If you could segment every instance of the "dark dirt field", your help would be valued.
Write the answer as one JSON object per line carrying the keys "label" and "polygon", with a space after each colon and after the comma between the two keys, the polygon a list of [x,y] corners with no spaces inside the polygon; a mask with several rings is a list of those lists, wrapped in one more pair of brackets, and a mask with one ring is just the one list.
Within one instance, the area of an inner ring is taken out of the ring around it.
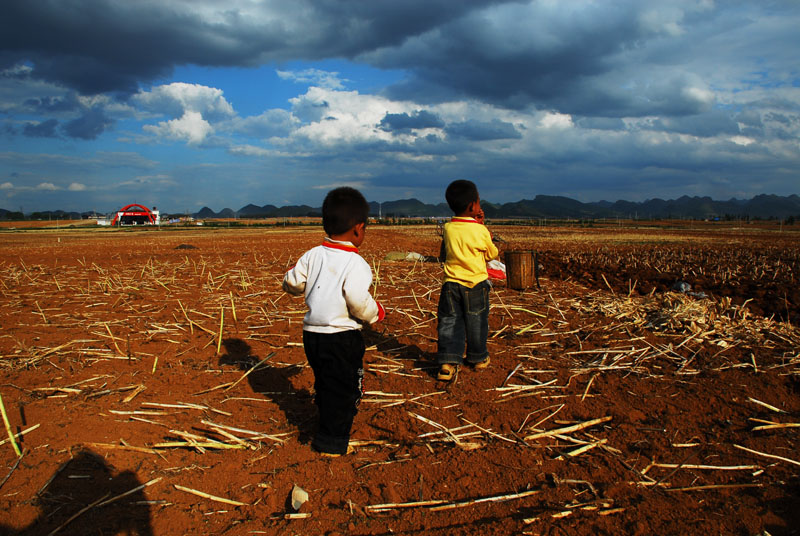
{"label": "dark dirt field", "polygon": [[[540,255],[541,287],[518,291],[497,282],[491,295],[489,370],[478,372],[463,366],[453,383],[435,381],[436,311],[441,275],[439,263],[384,261],[389,251],[439,252],[437,227],[370,227],[360,253],[374,267],[376,297],[388,308],[385,321],[366,330],[365,393],[353,430],[354,454],[337,458],[322,458],[309,447],[316,420],[312,375],[301,348],[304,302],[279,290],[284,271],[307,249],[321,243],[322,229],[54,230],[0,231],[0,394],[22,456],[17,455],[5,429],[0,431],[0,534],[273,534],[540,534],[544,535],[649,534],[787,535],[800,533],[800,316],[800,231],[733,228],[671,229],[491,227],[503,250],[534,249]],[[296,513],[289,498],[295,485],[310,496]],[[678,279],[691,283],[693,295],[669,290]]]}

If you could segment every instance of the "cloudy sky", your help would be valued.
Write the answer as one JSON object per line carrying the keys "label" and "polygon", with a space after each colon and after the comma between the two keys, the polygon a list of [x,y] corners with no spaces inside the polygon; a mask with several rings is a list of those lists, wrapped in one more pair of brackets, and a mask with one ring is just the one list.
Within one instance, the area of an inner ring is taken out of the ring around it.
{"label": "cloudy sky", "polygon": [[438,204],[449,181],[467,177],[477,182],[483,199],[499,203],[542,195],[563,195],[584,201],[666,199],[695,194],[720,199],[800,193],[800,3],[796,0],[495,0],[225,0],[5,0],[0,21],[0,209],[110,211],[132,202],[176,212],[260,205],[320,204],[327,190],[338,185],[358,186],[372,202],[411,198]]}

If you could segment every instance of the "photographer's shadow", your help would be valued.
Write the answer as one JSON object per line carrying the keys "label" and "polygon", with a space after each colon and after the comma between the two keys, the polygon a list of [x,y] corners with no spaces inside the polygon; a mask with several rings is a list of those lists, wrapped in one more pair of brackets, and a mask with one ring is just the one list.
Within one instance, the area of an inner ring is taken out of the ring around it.
{"label": "photographer's shadow", "polygon": [[[317,409],[313,402],[313,396],[309,390],[295,388],[291,379],[302,371],[303,365],[273,366],[267,360],[247,375],[247,379],[254,393],[260,394],[275,403],[283,414],[290,428],[296,429],[299,433],[298,439],[301,444],[310,443],[317,415]],[[223,339],[223,345],[226,352],[219,359],[219,365],[235,365],[245,373],[265,358],[253,355],[251,346],[243,340],[238,338]],[[264,423],[274,430],[274,421],[270,422],[269,415],[265,413]]]}
{"label": "photographer's shadow", "polygon": [[29,536],[47,535],[55,533],[68,534],[122,534],[144,536],[152,536],[151,515],[149,504],[141,483],[132,471],[125,471],[115,475],[112,467],[107,464],[103,457],[89,450],[81,450],[68,461],[61,465],[37,494],[33,502],[40,510],[39,517],[27,526],[19,529],[12,529],[0,523],[0,535]]}

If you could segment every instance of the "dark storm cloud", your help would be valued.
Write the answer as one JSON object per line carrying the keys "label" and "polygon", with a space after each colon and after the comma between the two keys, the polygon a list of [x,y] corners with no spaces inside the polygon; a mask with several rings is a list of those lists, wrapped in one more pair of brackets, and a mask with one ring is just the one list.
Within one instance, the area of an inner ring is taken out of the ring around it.
{"label": "dark storm cloud", "polygon": [[771,132],[776,138],[787,141],[796,140],[797,136],[796,133],[800,124],[800,113],[791,114],[775,113],[768,113],[764,115],[765,121],[771,122],[772,126]]}
{"label": "dark storm cloud", "polygon": [[583,128],[593,130],[604,130],[615,131],[625,129],[625,124],[621,119],[617,118],[595,117],[581,117],[576,122],[577,125]]}
{"label": "dark storm cloud", "polygon": [[[310,16],[306,22],[311,22],[311,38],[299,43],[302,47],[323,45],[331,49],[324,52],[325,57],[340,56],[352,57],[361,53],[383,47],[400,45],[410,36],[419,35],[475,9],[517,1],[513,0],[466,0],[455,2],[448,0],[406,0],[399,2],[342,2],[334,0],[309,0],[296,3],[285,15],[291,16],[297,3],[307,10]],[[318,58],[321,51],[313,49],[303,51],[307,54],[312,51]]]}
{"label": "dark storm cloud", "polygon": [[[379,66],[410,69],[415,76],[394,89],[398,98],[423,89],[429,95],[431,86],[441,86],[453,94],[460,94],[512,107],[524,107],[536,102],[559,101],[585,78],[600,75],[611,70],[610,57],[632,46],[645,35],[638,24],[635,4],[627,7],[621,2],[617,7],[598,4],[586,6],[571,19],[559,14],[539,12],[529,5],[517,4],[499,13],[477,12],[453,21],[429,34],[406,42],[402,47],[381,50],[367,57]],[[553,19],[549,22],[544,18],[549,15]]]}
{"label": "dark storm cloud", "polygon": [[27,99],[24,104],[34,112],[39,113],[68,112],[78,110],[82,107],[73,91],[62,97],[53,97],[47,96]]}
{"label": "dark storm cloud", "polygon": [[735,135],[740,134],[740,128],[735,116],[720,110],[717,110],[712,112],[689,117],[682,117],[662,118],[655,121],[649,126],[649,129],[659,131],[681,133],[704,137],[712,137],[720,134]]}
{"label": "dark storm cloud", "polygon": [[[176,65],[227,66],[256,66],[268,62],[346,58],[367,62],[379,68],[404,69],[410,76],[387,92],[390,97],[428,103],[468,98],[516,109],[536,107],[578,115],[605,117],[697,114],[708,110],[709,102],[684,91],[694,80],[670,71],[671,65],[696,61],[706,40],[729,54],[746,53],[736,32],[748,30],[748,14],[734,15],[753,8],[742,2],[725,9],[704,3],[621,0],[613,2],[526,2],[507,0],[407,0],[400,2],[343,2],[332,0],[296,0],[292,2],[230,3],[223,8],[212,2],[172,2],[164,1],[110,2],[106,0],[7,0],[0,23],[0,66],[27,65],[32,69],[14,73],[60,84],[86,94],[109,92],[133,93],[140,85],[168,75]],[[754,54],[787,55],[763,39]],[[792,2],[774,2],[775,9],[796,11]]]}
{"label": "dark storm cloud", "polygon": [[737,115],[737,120],[740,126],[740,134],[747,136],[759,137],[763,136],[764,123],[761,113],[757,110],[745,110]]}
{"label": "dark storm cloud", "polygon": [[70,137],[88,140],[95,139],[107,129],[114,122],[107,117],[102,109],[98,108],[94,108],[87,111],[80,117],[65,124],[64,129],[65,133]]}
{"label": "dark storm cloud", "polygon": [[[765,57],[782,65],[780,46],[789,36],[788,25],[765,29],[752,20],[759,15],[738,7],[686,2],[665,3],[622,0],[614,2],[522,2],[471,12],[438,27],[435,31],[409,38],[400,47],[386,47],[364,55],[362,59],[382,68],[405,69],[411,76],[388,90],[387,95],[398,100],[410,99],[428,104],[466,98],[514,109],[550,109],[569,114],[602,117],[636,117],[654,115],[684,116],[707,112],[714,103],[710,92],[705,92],[704,82],[723,65],[726,70],[747,58]],[[757,36],[771,29],[777,33],[772,39]],[[799,5],[785,2],[780,5],[794,12]]]}
{"label": "dark storm cloud", "polygon": [[409,131],[415,129],[436,128],[440,128],[444,126],[444,122],[440,117],[435,114],[425,110],[418,110],[410,114],[406,113],[396,114],[387,113],[381,121],[379,126],[382,130],[389,131]]}
{"label": "dark storm cloud", "polygon": [[267,61],[349,57],[381,47],[400,45],[409,35],[417,35],[474,8],[497,3],[493,1],[407,0],[400,2],[339,2],[331,0],[297,0],[291,3],[248,4],[223,10],[215,4],[181,4],[166,2],[110,2],[103,0],[52,0],[48,1],[8,0],[4,5],[0,26],[0,63],[6,67],[24,63],[33,66],[29,76],[63,85],[85,94],[109,92],[134,93],[142,83],[167,75],[175,65],[192,64],[207,66],[255,66]]}
{"label": "dark storm cloud", "polygon": [[453,136],[466,139],[472,141],[484,141],[506,139],[520,139],[522,136],[513,124],[496,119],[489,122],[470,120],[460,123],[451,124],[446,128],[446,132]]}
{"label": "dark storm cloud", "polygon": [[41,137],[48,138],[57,137],[57,131],[56,131],[59,121],[55,119],[50,119],[37,123],[30,123],[26,124],[23,130],[23,135],[30,137]]}
{"label": "dark storm cloud", "polygon": [[[12,0],[6,3],[0,25],[0,47],[4,52],[4,64],[25,63],[32,66],[31,77],[57,83],[77,90],[84,94],[94,94],[109,91],[134,91],[138,88],[137,79],[150,78],[166,72],[171,60],[151,62],[147,55],[147,49],[153,46],[153,27],[166,21],[151,10],[143,9],[133,17],[128,17],[122,8],[116,13],[115,8],[102,1],[54,1],[32,2]],[[141,23],[140,32],[135,30]]]}

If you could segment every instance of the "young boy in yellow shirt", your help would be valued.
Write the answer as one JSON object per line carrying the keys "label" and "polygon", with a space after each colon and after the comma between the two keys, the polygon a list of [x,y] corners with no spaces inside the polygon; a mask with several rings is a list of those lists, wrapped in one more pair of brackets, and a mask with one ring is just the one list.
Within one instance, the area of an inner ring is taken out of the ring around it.
{"label": "young boy in yellow shirt", "polygon": [[444,280],[438,304],[438,339],[437,362],[440,367],[437,379],[443,381],[452,381],[458,366],[462,363],[466,344],[466,362],[478,370],[485,369],[490,362],[487,348],[489,299],[489,284],[486,263],[500,255],[488,230],[483,224],[483,212],[480,206],[480,198],[476,185],[469,180],[455,180],[448,186],[445,196],[448,204],[455,215],[444,227],[443,245],[444,257]]}

